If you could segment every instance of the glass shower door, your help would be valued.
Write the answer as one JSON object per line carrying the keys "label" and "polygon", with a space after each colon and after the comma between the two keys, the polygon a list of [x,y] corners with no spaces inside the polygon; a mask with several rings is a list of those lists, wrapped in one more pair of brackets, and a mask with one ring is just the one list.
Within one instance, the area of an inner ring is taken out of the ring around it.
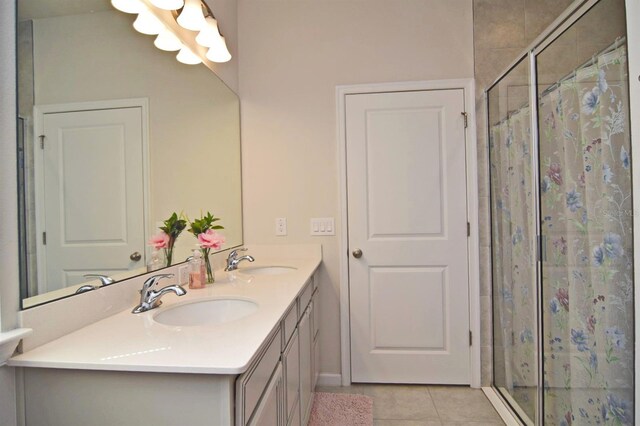
{"label": "glass shower door", "polygon": [[634,353],[633,278],[633,227],[630,146],[624,4],[623,0],[603,0],[537,55],[540,210],[542,253],[541,273],[543,322],[541,336],[543,347],[543,403],[544,423],[558,425],[585,424],[634,425],[633,402]]}
{"label": "glass shower door", "polygon": [[536,240],[534,186],[532,155],[531,120],[529,101],[529,61],[524,57],[510,72],[488,91],[489,119],[489,136],[492,244],[494,386],[527,424],[534,424],[537,398],[536,279]]}

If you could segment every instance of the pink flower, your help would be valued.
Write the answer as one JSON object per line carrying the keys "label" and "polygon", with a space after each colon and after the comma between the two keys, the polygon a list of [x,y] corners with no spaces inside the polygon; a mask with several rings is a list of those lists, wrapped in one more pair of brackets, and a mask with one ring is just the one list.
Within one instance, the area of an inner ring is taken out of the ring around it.
{"label": "pink flower", "polygon": [[225,238],[224,235],[218,233],[214,230],[210,229],[198,235],[198,241],[202,249],[208,249],[212,248],[215,250],[219,250],[225,242]]}
{"label": "pink flower", "polygon": [[170,238],[168,234],[167,234],[163,231],[162,231],[157,234],[151,237],[150,241],[149,239],[149,244],[153,246],[156,249],[164,249],[169,247]]}

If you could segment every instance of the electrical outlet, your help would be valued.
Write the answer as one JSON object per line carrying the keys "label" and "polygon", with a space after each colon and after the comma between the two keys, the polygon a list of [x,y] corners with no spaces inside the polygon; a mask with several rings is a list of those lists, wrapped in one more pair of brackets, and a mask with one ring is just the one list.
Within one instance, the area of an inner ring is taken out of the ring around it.
{"label": "electrical outlet", "polygon": [[188,264],[184,264],[186,265],[179,266],[178,271],[179,283],[180,285],[184,285],[188,284],[189,278],[189,269]]}
{"label": "electrical outlet", "polygon": [[286,218],[276,218],[276,226],[275,235],[278,236],[286,236],[287,234],[287,223]]}

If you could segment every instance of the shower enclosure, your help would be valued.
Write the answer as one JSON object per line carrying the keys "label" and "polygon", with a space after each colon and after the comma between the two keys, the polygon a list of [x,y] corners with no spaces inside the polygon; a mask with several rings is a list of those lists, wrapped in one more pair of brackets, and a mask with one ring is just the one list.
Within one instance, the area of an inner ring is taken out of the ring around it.
{"label": "shower enclosure", "polygon": [[487,89],[492,239],[494,387],[523,423],[558,425],[587,424],[634,425],[634,296],[632,175],[625,7],[624,0],[585,1],[545,38],[540,38],[497,82]]}

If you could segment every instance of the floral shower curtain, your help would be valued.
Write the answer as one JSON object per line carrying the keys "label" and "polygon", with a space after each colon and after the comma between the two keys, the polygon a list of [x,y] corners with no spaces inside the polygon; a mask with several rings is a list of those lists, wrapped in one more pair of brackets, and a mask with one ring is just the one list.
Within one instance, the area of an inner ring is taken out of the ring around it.
{"label": "floral shower curtain", "polygon": [[613,48],[542,94],[539,100],[541,229],[543,237],[542,290],[543,329],[544,407],[545,424],[561,425],[582,424],[634,425],[633,400],[634,353],[632,200],[626,50],[625,46]]}
{"label": "floral shower curtain", "polygon": [[535,245],[536,231],[533,213],[535,206],[532,193],[530,111],[526,105],[492,127],[490,133],[492,211],[494,298],[494,368],[495,384],[511,396],[532,420],[535,416],[536,376],[536,356],[534,333],[536,321],[535,302]]}
{"label": "floral shower curtain", "polygon": [[[626,46],[613,47],[544,92],[539,99],[539,157],[541,230],[543,235],[542,300],[543,329],[540,334],[543,346],[544,390],[543,410],[545,425],[595,424],[634,425],[633,362],[633,226]],[[530,109],[526,105],[489,129],[492,208],[492,236],[494,292],[494,383],[508,393],[531,419],[535,419],[536,379],[535,305],[536,289],[535,226],[532,213],[536,207],[531,189],[531,158]]]}

